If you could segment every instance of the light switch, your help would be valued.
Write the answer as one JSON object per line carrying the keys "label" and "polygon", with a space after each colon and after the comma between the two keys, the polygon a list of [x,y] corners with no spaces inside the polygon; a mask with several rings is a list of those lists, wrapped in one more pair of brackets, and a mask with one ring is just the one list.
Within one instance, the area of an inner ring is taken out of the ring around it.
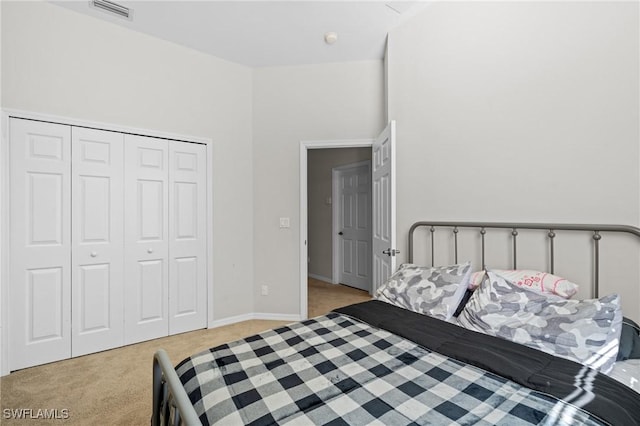
{"label": "light switch", "polygon": [[286,217],[282,217],[279,219],[280,223],[280,228],[290,228],[290,218]]}
{"label": "light switch", "polygon": [[332,199],[331,197],[327,197],[325,200],[325,204],[327,205],[331,205],[332,203]]}

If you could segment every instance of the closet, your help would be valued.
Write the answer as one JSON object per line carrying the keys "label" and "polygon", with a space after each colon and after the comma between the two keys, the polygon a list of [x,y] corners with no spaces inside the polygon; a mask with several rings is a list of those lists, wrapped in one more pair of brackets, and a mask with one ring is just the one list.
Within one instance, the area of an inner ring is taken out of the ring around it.
{"label": "closet", "polygon": [[8,293],[9,325],[9,369],[13,370],[99,351],[141,341],[207,327],[207,232],[206,145],[11,117],[10,122],[10,264]]}

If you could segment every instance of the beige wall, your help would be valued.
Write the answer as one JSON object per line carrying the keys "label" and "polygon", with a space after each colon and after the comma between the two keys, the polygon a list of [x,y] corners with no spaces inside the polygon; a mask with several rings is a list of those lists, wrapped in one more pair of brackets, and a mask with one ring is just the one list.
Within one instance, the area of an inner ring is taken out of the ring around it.
{"label": "beige wall", "polygon": [[[255,69],[253,82],[254,98],[253,152],[254,164],[254,206],[255,210],[254,237],[255,310],[260,313],[300,314],[300,272],[299,268],[300,234],[300,211],[299,163],[301,141],[374,138],[383,128],[383,61],[358,62],[307,66],[265,68]],[[291,229],[279,229],[278,217],[291,217]],[[260,296],[261,285],[269,285],[269,296]]]}
{"label": "beige wall", "polygon": [[251,69],[228,62],[47,3],[39,2],[8,2],[2,1],[2,107],[155,130],[211,138],[214,142],[214,253],[214,315],[216,319],[253,312],[253,229],[252,122],[252,86]]}
{"label": "beige wall", "polygon": [[308,182],[308,256],[310,260],[308,264],[308,274],[326,278],[331,282],[333,273],[332,218],[333,204],[327,204],[326,199],[332,197],[332,168],[344,165],[365,161],[371,159],[371,148],[344,148],[340,149],[313,149],[308,151],[308,166],[307,170]]}
{"label": "beige wall", "polygon": [[[397,225],[400,247],[406,247],[406,232],[412,222],[422,219],[607,223],[639,224],[640,209],[639,118],[639,13],[638,2],[438,2],[390,33],[388,52],[388,114],[397,121]],[[630,255],[629,264],[636,274],[627,281],[618,279],[605,280],[606,291],[625,292],[624,306],[627,312],[640,312],[640,295],[636,255]],[[582,263],[589,261],[590,252],[585,252]]]}

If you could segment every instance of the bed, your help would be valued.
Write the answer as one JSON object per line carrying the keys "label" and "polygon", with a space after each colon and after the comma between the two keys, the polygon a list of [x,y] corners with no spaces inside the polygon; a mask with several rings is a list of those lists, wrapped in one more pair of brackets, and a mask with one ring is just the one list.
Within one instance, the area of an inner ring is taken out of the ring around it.
{"label": "bed", "polygon": [[[601,243],[603,236],[622,234],[640,239],[640,229],[631,226],[460,222],[416,222],[409,231],[409,263],[402,265],[376,292],[374,300],[341,308],[322,316],[294,323],[207,350],[183,360],[174,368],[164,350],[156,352],[153,365],[153,424],[208,424],[237,425],[298,424],[356,425],[455,424],[502,425],[536,424],[627,425],[640,424],[640,395],[634,385],[639,377],[640,337],[635,323],[621,314],[619,295],[600,295]],[[565,233],[587,233],[590,243],[591,299],[572,300],[578,286],[555,275],[558,235]],[[527,232],[544,233],[545,272],[516,269],[528,253],[520,241]],[[489,232],[505,232],[511,270],[494,270],[487,266]],[[459,247],[465,233],[473,232],[472,245],[477,248],[479,268],[457,258],[468,253]],[[436,266],[438,236],[444,236],[448,265]],[[413,261],[419,245],[431,261]]]}

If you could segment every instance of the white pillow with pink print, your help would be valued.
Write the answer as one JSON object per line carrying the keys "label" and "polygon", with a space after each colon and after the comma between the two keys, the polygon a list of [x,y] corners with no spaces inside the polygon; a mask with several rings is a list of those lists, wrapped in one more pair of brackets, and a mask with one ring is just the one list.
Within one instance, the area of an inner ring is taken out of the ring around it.
{"label": "white pillow with pink print", "polygon": [[[495,274],[499,275],[508,281],[516,285],[541,293],[553,294],[568,299],[577,293],[579,286],[576,284],[566,279],[549,273],[532,270],[503,270],[491,269]],[[468,288],[473,291],[481,284],[485,277],[485,270],[472,273]]]}

